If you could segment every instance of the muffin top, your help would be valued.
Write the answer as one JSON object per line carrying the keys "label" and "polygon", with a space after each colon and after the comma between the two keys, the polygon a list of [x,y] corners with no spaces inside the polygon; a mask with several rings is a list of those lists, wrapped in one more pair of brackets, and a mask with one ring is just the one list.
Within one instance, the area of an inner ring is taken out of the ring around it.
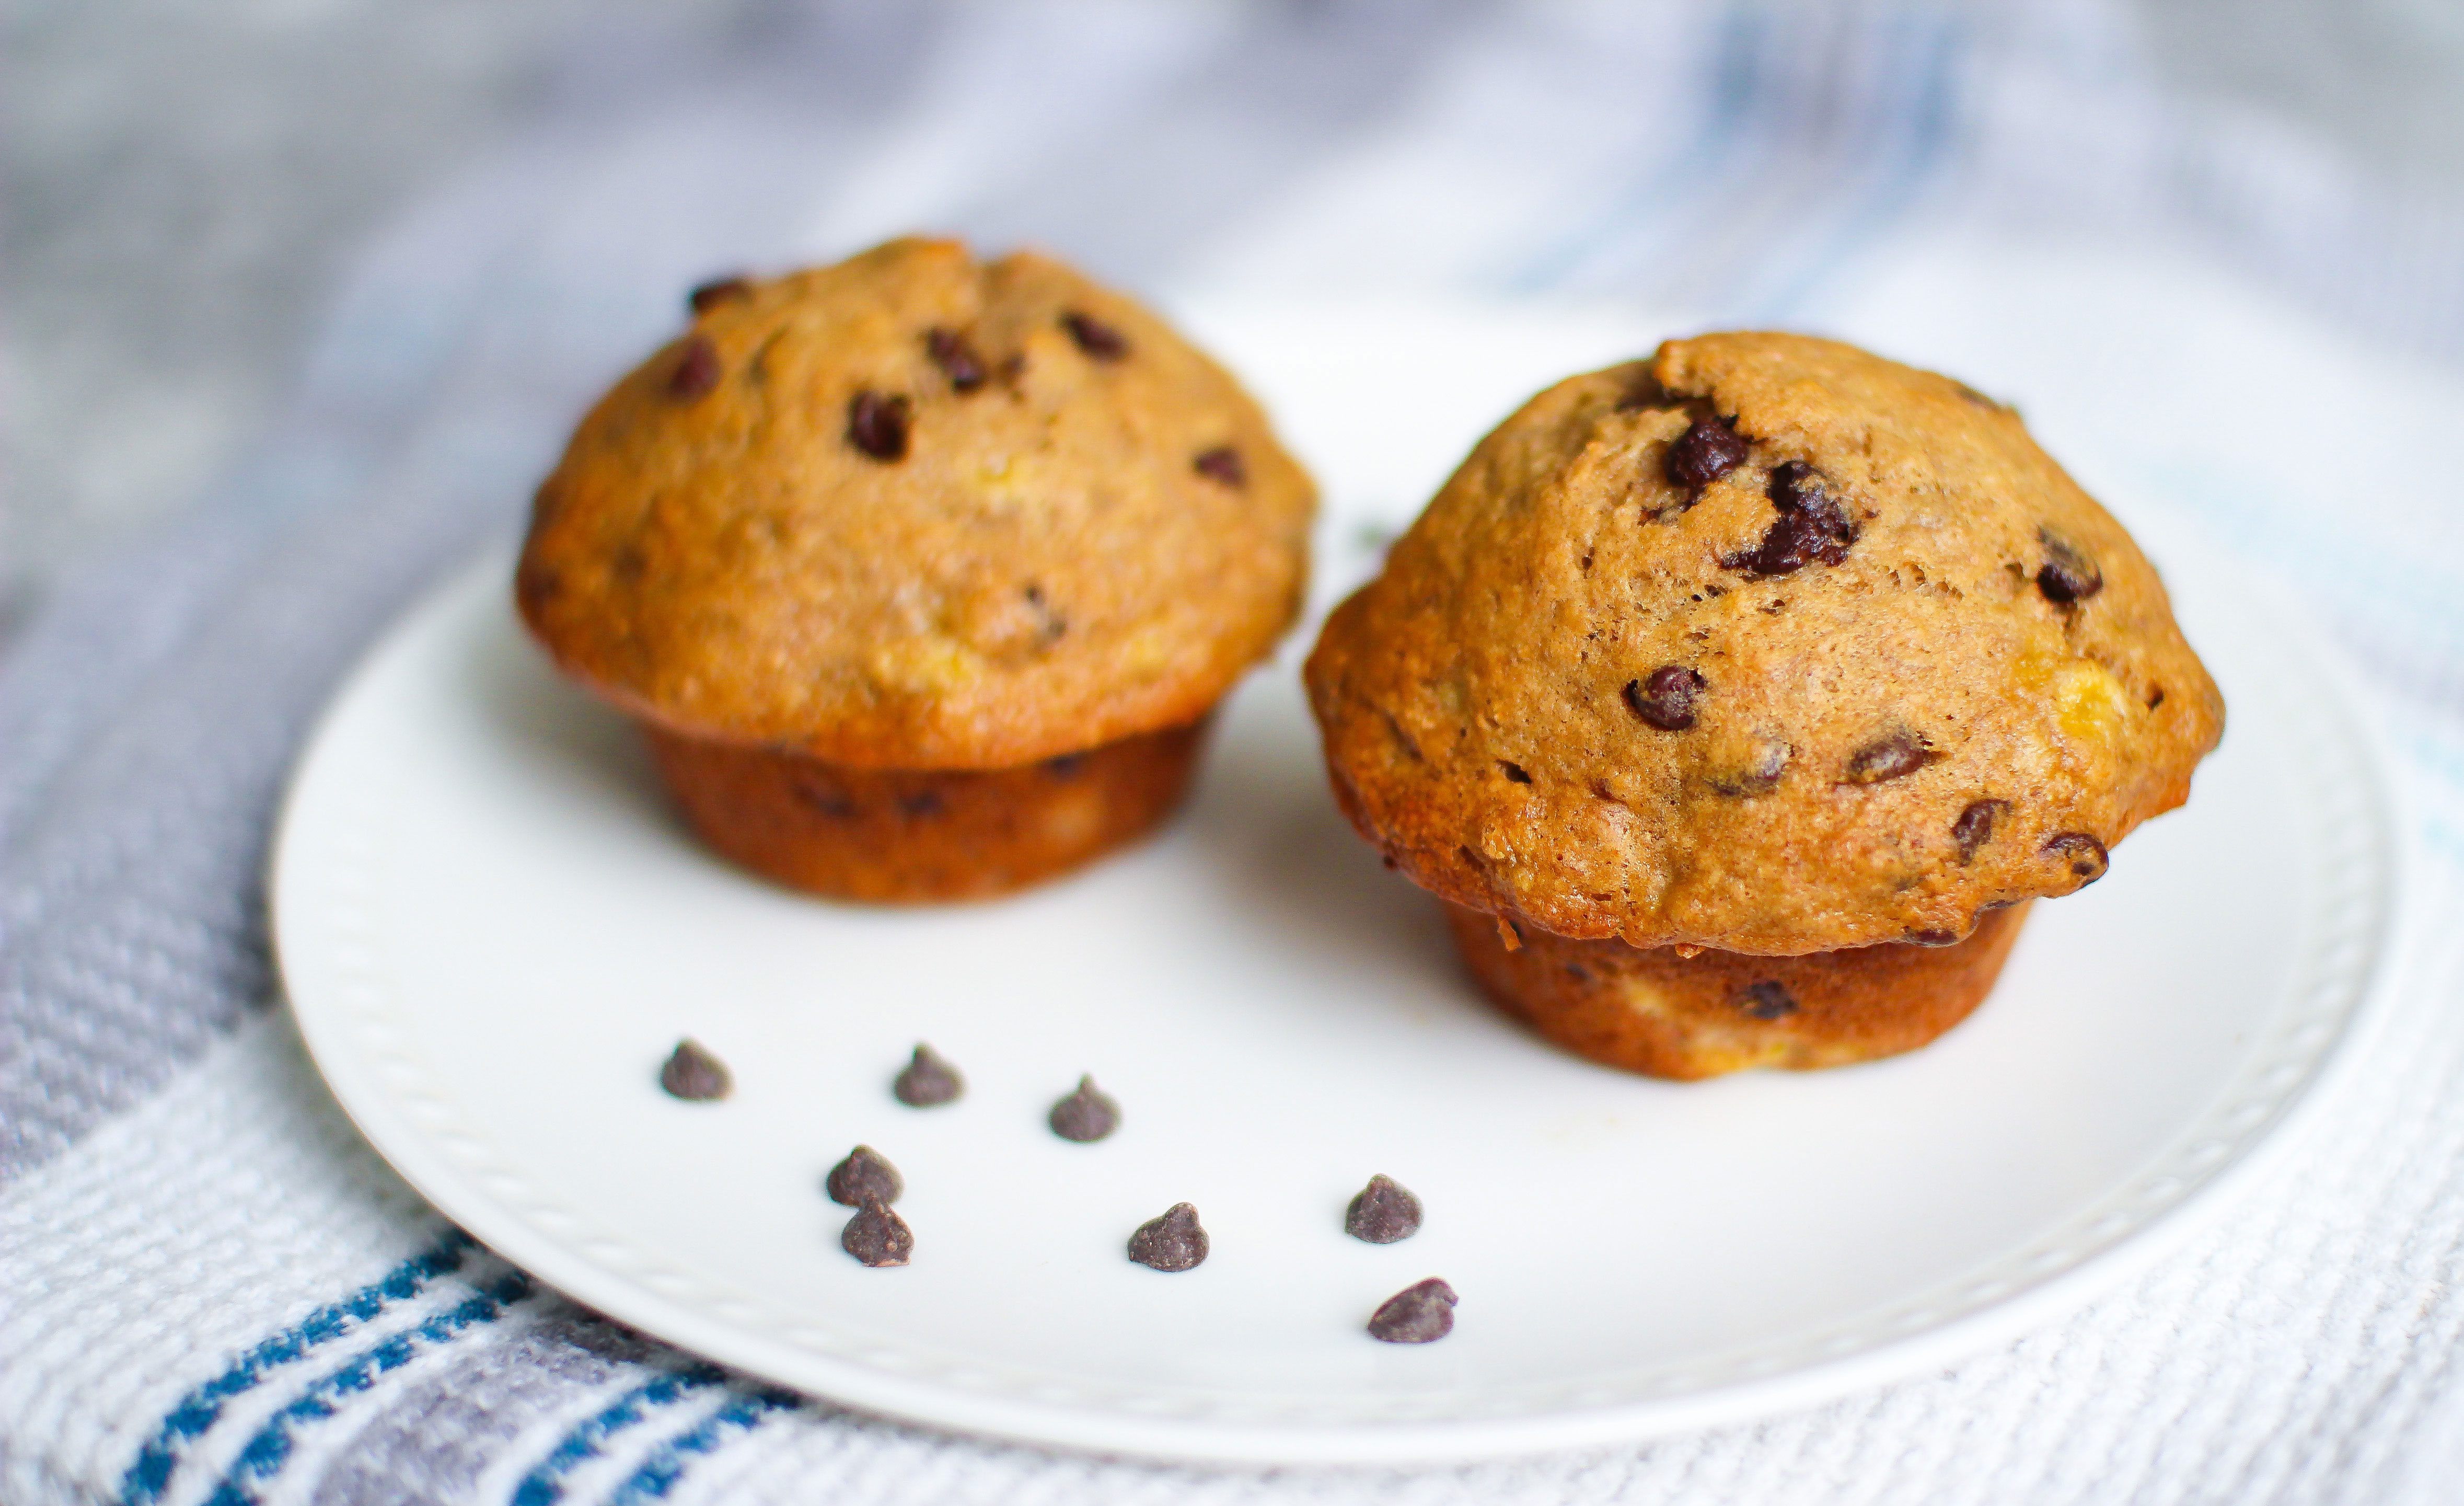
{"label": "muffin top", "polygon": [[520,612],[564,671],[632,712],[689,735],[793,747],[851,767],[976,768],[1022,764],[1197,720],[1290,625],[1302,597],[1314,489],[1236,382],[1151,312],[1047,257],[1022,252],[980,266],[956,242],[906,239],[821,270],[697,289],[692,328],[625,377],[588,413],[539,494],[516,585]]}
{"label": "muffin top", "polygon": [[2222,735],[2222,697],[2175,625],[2159,577],[2123,528],[2031,441],[2016,414],[1959,384],[1829,340],[1733,332],[1664,343],[1652,359],[1570,379],[1539,394],[1483,439],[1389,555],[1384,571],[1333,612],[1305,672],[1338,798],[1354,825],[1415,880],[1443,897],[1573,936],[1781,956],[1901,940],[1943,944],[1969,934],[1981,909],[2074,890],[2101,875],[2114,842],[2187,797],[2192,768]]}

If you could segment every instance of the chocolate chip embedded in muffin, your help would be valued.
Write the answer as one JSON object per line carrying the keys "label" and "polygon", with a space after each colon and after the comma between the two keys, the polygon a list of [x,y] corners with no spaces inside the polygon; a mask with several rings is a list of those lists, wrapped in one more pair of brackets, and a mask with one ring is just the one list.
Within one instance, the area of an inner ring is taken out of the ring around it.
{"label": "chocolate chip embedded in muffin", "polygon": [[1090,1076],[1083,1076],[1075,1090],[1054,1104],[1048,1115],[1048,1124],[1054,1134],[1066,1140],[1080,1142],[1090,1142],[1104,1139],[1116,1129],[1120,1119],[1120,1110],[1117,1102],[1095,1087]]}
{"label": "chocolate chip embedded in muffin", "polygon": [[1374,1244],[1389,1244],[1407,1238],[1419,1230],[1423,1216],[1420,1202],[1414,1194],[1383,1174],[1376,1174],[1348,1205],[1345,1230],[1353,1237]]}
{"label": "chocolate chip embedded in muffin", "polygon": [[1170,1273],[1185,1272],[1201,1263],[1209,1254],[1210,1241],[1193,1205],[1184,1201],[1139,1227],[1128,1241],[1129,1259],[1154,1270]]}
{"label": "chocolate chip embedded in muffin", "polygon": [[892,1164],[870,1147],[860,1143],[827,1174],[825,1185],[829,1199],[842,1205],[860,1207],[869,1202],[894,1203],[903,1191],[903,1180]]}
{"label": "chocolate chip embedded in muffin", "polygon": [[1382,1302],[1368,1321],[1367,1330],[1374,1339],[1392,1343],[1427,1343],[1450,1334],[1459,1296],[1446,1281],[1433,1276],[1410,1286]]}
{"label": "chocolate chip embedded in muffin", "polygon": [[1698,491],[1741,465],[1750,453],[1749,445],[1727,424],[1715,418],[1697,419],[1669,448],[1664,464],[1669,480]]}
{"label": "chocolate chip embedded in muffin", "polygon": [[1681,731],[1695,725],[1696,706],[1707,682],[1700,673],[1683,666],[1670,665],[1655,670],[1645,678],[1627,682],[1622,692],[1623,699],[1636,716],[1650,725],[1664,731]]}
{"label": "chocolate chip embedded in muffin", "polygon": [[671,1096],[690,1101],[713,1101],[726,1097],[732,1089],[732,1075],[720,1061],[693,1040],[680,1040],[659,1073],[660,1086]]}
{"label": "chocolate chip embedded in muffin", "polygon": [[892,1091],[899,1101],[912,1107],[938,1106],[955,1100],[963,1093],[963,1078],[955,1067],[925,1044],[919,1043],[914,1049],[910,1062],[893,1080]]}

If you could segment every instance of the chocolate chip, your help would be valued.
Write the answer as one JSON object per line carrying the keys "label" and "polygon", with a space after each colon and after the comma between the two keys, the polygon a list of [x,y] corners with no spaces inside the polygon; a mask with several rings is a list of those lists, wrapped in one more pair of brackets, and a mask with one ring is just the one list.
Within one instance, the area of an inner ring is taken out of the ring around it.
{"label": "chocolate chip", "polygon": [[679,1042],[658,1074],[663,1091],[677,1098],[690,1101],[712,1101],[726,1097],[732,1089],[732,1076],[723,1064],[689,1037]]}
{"label": "chocolate chip", "polygon": [[825,1189],[832,1201],[850,1207],[861,1207],[868,1203],[893,1204],[903,1191],[903,1181],[893,1165],[869,1146],[859,1144],[826,1175]]}
{"label": "chocolate chip", "polygon": [[1907,932],[1903,939],[1906,943],[1927,947],[1942,947],[1955,944],[1963,939],[1957,931],[1943,929],[1922,929]]}
{"label": "chocolate chip", "polygon": [[2047,839],[2040,850],[2043,853],[2056,856],[2068,866],[2072,874],[2082,880],[2081,888],[2104,875],[2109,863],[2109,855],[2103,844],[2092,834],[2074,831],[2055,834]]}
{"label": "chocolate chip", "polygon": [[1528,786],[1532,783],[1531,776],[1520,765],[1509,761],[1500,761],[1500,766],[1507,778],[1511,782]]}
{"label": "chocolate chip", "polygon": [[945,810],[944,797],[937,791],[928,789],[897,796],[897,803],[902,812],[909,817],[918,819],[940,815]]}
{"label": "chocolate chip", "polygon": [[735,276],[706,281],[693,288],[689,294],[688,300],[692,311],[698,315],[725,302],[751,299],[753,286],[744,277]]}
{"label": "chocolate chip", "polygon": [[932,1107],[954,1101],[963,1093],[963,1079],[956,1069],[925,1044],[919,1043],[914,1049],[912,1059],[892,1082],[893,1094],[901,1102],[913,1107]]}
{"label": "chocolate chip", "polygon": [[1090,1076],[1083,1076],[1074,1092],[1053,1104],[1047,1120],[1054,1134],[1066,1140],[1081,1142],[1100,1141],[1113,1132],[1119,1123],[1120,1114],[1118,1102],[1097,1090]]}
{"label": "chocolate chip", "polygon": [[1187,1271],[1203,1262],[1209,1251],[1209,1238],[1193,1205],[1184,1201],[1139,1227],[1128,1241],[1129,1259],[1155,1271],[1174,1273]]}
{"label": "chocolate chip", "polygon": [[1904,732],[1889,734],[1854,751],[1846,763],[1844,783],[1869,785],[1894,780],[1916,772],[1942,756],[1925,747],[1921,738]]}
{"label": "chocolate chip", "polygon": [[954,389],[960,393],[969,393],[980,388],[988,379],[988,370],[964,336],[945,328],[936,327],[927,332],[926,343],[928,355],[949,379]]}
{"label": "chocolate chip", "polygon": [[669,393],[677,399],[691,401],[706,394],[715,387],[722,372],[716,348],[705,335],[693,334],[685,341],[676,365],[671,370],[667,384]]}
{"label": "chocolate chip", "polygon": [[875,1268],[908,1265],[914,1240],[910,1227],[883,1202],[869,1199],[844,1228],[841,1238],[842,1248],[865,1266]]}
{"label": "chocolate chip", "polygon": [[1810,563],[1841,564],[1859,533],[1855,523],[1820,485],[1818,473],[1803,462],[1791,461],[1773,469],[1766,493],[1780,515],[1754,549],[1722,557],[1722,565],[1762,577],[1792,573]]}
{"label": "chocolate chip", "polygon": [[2039,590],[2050,601],[2063,606],[2093,597],[2104,585],[2100,570],[2092,560],[2054,533],[2040,527],[2037,535],[2046,551],[2046,559],[2035,577]]}
{"label": "chocolate chip", "polygon": [[2162,686],[2153,686],[2145,700],[2145,705],[2151,712],[2161,707],[2166,699],[2166,693]]}
{"label": "chocolate chip", "polygon": [[1392,1244],[1418,1232],[1422,1219],[1422,1207],[1415,1195],[1383,1174],[1377,1174],[1350,1201],[1345,1221],[1346,1233],[1372,1244]]}
{"label": "chocolate chip", "polygon": [[1634,715],[1652,726],[1666,731],[1683,730],[1695,725],[1697,702],[1706,683],[1702,675],[1683,666],[1669,665],[1656,670],[1645,678],[1627,682],[1621,695]]}
{"label": "chocolate chip", "polygon": [[1368,1320],[1367,1331],[1374,1339],[1392,1343],[1426,1343],[1446,1336],[1453,1326],[1453,1311],[1460,1298],[1448,1283],[1433,1276],[1402,1290],[1383,1302]]}
{"label": "chocolate chip", "polygon": [[1086,756],[1080,752],[1056,756],[1045,761],[1044,766],[1046,773],[1055,779],[1067,780],[1075,777],[1083,767]]}
{"label": "chocolate chip", "polygon": [[1063,315],[1061,322],[1083,352],[1097,361],[1117,362],[1128,354],[1129,346],[1125,337],[1116,329],[1082,312],[1070,311]]}
{"label": "chocolate chip", "polygon": [[1783,740],[1763,735],[1757,741],[1751,762],[1740,768],[1711,777],[1709,783],[1716,792],[1728,797],[1746,798],[1765,794],[1775,788],[1794,749]]}
{"label": "chocolate chip", "polygon": [[1669,481],[1698,491],[1728,473],[1747,458],[1750,446],[1725,422],[1715,418],[1697,419],[1669,446],[1664,458],[1664,470]]}
{"label": "chocolate chip", "polygon": [[2000,411],[2004,405],[1966,384],[1953,380],[1952,385],[1963,398],[1976,406],[1990,410]]}
{"label": "chocolate chip", "polygon": [[855,394],[848,402],[847,438],[856,448],[872,458],[888,463],[902,460],[909,450],[910,406],[907,397],[896,395],[887,396],[868,389]]}
{"label": "chocolate chip", "polygon": [[1740,990],[1738,997],[1738,1008],[1751,1018],[1764,1021],[1774,1021],[1798,1012],[1799,1006],[1788,989],[1776,981],[1767,980],[1755,983]]}
{"label": "chocolate chip", "polygon": [[1965,865],[1971,861],[1975,853],[1991,836],[1994,827],[2001,815],[2009,809],[2009,802],[1993,799],[1980,799],[1966,806],[1952,823],[1950,834],[1958,850],[1961,863]]}
{"label": "chocolate chip", "polygon": [[1195,458],[1194,469],[1198,474],[1235,489],[1245,488],[1246,478],[1245,467],[1238,451],[1229,446],[1220,446],[1201,453]]}

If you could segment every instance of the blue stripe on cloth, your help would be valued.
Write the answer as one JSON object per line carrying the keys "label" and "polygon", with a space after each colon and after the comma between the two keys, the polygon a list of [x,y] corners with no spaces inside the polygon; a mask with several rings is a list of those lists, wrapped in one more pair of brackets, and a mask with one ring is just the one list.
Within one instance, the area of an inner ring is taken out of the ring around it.
{"label": "blue stripe on cloth", "polygon": [[802,1399],[792,1392],[768,1387],[736,1396],[702,1422],[656,1449],[634,1473],[607,1497],[607,1506],[633,1506],[640,1502],[665,1498],[682,1478],[695,1457],[712,1454],[730,1433],[750,1432],[778,1411],[798,1406]]}
{"label": "blue stripe on cloth", "polygon": [[391,1335],[315,1382],[265,1423],[244,1446],[209,1499],[209,1506],[256,1506],[258,1486],[275,1477],[289,1462],[300,1428],[335,1416],[343,1398],[368,1390],[378,1378],[408,1363],[423,1352],[450,1343],[473,1329],[495,1322],[507,1307],[530,1297],[535,1288],[527,1275],[516,1270],[450,1310],[432,1316],[406,1333]]}
{"label": "blue stripe on cloth", "polygon": [[715,1365],[697,1363],[686,1369],[666,1373],[632,1388],[593,1416],[575,1426],[539,1463],[525,1473],[512,1495],[512,1506],[549,1506],[563,1495],[562,1477],[586,1460],[600,1455],[605,1440],[643,1422],[652,1414],[725,1379],[725,1373]]}
{"label": "blue stripe on cloth", "polygon": [[118,1499],[124,1506],[145,1506],[160,1499],[176,1470],[185,1447],[214,1426],[228,1402],[258,1386],[270,1374],[307,1358],[322,1346],[356,1331],[395,1304],[418,1295],[431,1280],[458,1270],[475,1246],[472,1237],[458,1229],[451,1229],[431,1247],[401,1264],[377,1282],[316,1311],[301,1321],[260,1342],[218,1376],[189,1391],[163,1420],[122,1476]]}

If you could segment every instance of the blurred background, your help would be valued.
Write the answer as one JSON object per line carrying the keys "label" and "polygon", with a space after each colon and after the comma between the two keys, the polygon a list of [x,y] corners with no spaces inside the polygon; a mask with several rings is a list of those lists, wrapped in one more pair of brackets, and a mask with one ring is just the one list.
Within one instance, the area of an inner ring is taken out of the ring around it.
{"label": "blurred background", "polygon": [[[781,160],[730,180],[757,204],[700,241],[761,258],[835,255],[907,223],[1039,239],[1140,288],[1177,279],[1429,284],[1444,291],[1632,297],[1733,318],[1787,314],[1786,281],[1829,275],[1736,254],[1723,236],[1838,247],[1848,221],[1905,216],[1930,197],[2025,233],[2032,220],[2191,247],[2378,343],[2452,369],[2464,355],[2455,256],[2464,217],[2464,7],[2443,0],[2067,0],[2029,5],[1575,6],[1442,0],[1191,0],[1181,4],[837,5],[736,0],[9,0],[6,27],[5,246],[0,248],[0,635],[74,565],[197,498],[264,439],[299,387],[348,287],[400,261],[424,214],[440,256],[505,255],[521,202],[476,205],[492,173],[511,199],[567,192],[570,175],[652,150],[627,134],[666,132],[676,154],[749,142]],[[1315,205],[1331,160],[1417,204]],[[1624,163],[1662,179],[1759,177],[1771,191],[1686,203],[1687,185],[1621,175]],[[654,241],[675,229],[638,210],[599,216]],[[1209,238],[1237,222],[1252,243],[1229,258]],[[1487,219],[1549,226],[1510,247]],[[1792,222],[1790,183],[1824,224]],[[1255,231],[1282,208],[1307,233]]]}

